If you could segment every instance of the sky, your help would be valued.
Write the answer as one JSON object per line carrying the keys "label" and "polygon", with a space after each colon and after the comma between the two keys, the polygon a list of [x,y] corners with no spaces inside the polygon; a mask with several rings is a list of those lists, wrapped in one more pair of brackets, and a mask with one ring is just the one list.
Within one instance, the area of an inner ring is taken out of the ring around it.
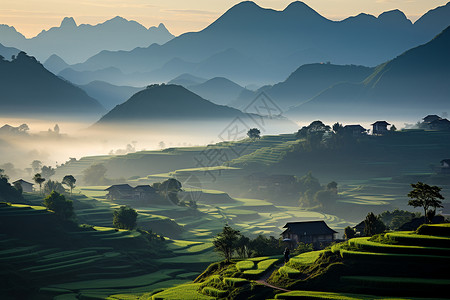
{"label": "sky", "polygon": [[[176,35],[191,31],[198,31],[206,27],[226,11],[241,1],[217,0],[3,0],[0,9],[0,24],[6,24],[14,27],[28,38],[35,36],[41,31],[60,25],[62,19],[67,16],[74,17],[77,24],[98,24],[117,16],[136,21],[147,27],[156,26],[160,23],[164,23],[169,30]],[[363,12],[377,16],[382,12],[394,9],[401,9],[413,22],[430,9],[446,4],[449,0],[305,0],[304,2],[324,16],[333,20],[340,20]],[[256,0],[255,2],[262,7],[283,10],[292,0]]]}

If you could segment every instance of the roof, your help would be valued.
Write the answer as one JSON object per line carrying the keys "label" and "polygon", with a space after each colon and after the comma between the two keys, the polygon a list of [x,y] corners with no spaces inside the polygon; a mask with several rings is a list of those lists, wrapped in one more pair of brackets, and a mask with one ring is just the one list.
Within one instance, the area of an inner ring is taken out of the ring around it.
{"label": "roof", "polygon": [[450,121],[447,119],[438,119],[433,121],[429,124],[436,125],[434,124],[443,125],[446,124],[444,125],[450,124]]}
{"label": "roof", "polygon": [[439,119],[441,118],[437,115],[428,115],[422,119],[426,122],[430,120],[430,119],[433,120]]}
{"label": "roof", "polygon": [[24,184],[22,183],[33,185],[35,184],[26,181],[22,179],[20,179],[18,180],[13,182],[13,184],[18,183]]}
{"label": "roof", "polygon": [[311,235],[332,234],[337,233],[337,232],[330,228],[325,222],[321,220],[322,221],[314,221],[296,222],[292,222],[286,223],[286,225],[282,228],[288,228],[288,230],[294,233],[297,233],[297,235],[303,235],[306,233],[307,235]]}
{"label": "roof", "polygon": [[347,125],[343,127],[343,129],[347,129],[356,130],[366,131],[366,129],[360,125],[359,124],[357,125]]}
{"label": "roof", "polygon": [[374,123],[370,125],[387,125],[385,126],[390,125],[391,125],[391,124],[385,121],[377,121]]}
{"label": "roof", "polygon": [[140,190],[146,192],[155,192],[156,190],[152,187],[149,185],[139,185],[134,188],[134,190]]}
{"label": "roof", "polygon": [[132,187],[130,185],[126,184],[120,184],[116,185],[113,185],[106,189],[105,190],[105,191],[109,191],[114,189],[118,189],[122,191],[131,191],[132,189]]}

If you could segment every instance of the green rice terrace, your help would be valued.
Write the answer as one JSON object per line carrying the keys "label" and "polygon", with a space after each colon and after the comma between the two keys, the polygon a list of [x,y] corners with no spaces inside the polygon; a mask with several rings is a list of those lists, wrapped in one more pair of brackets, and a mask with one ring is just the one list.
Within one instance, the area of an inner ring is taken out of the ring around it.
{"label": "green rice terrace", "polygon": [[155,293],[145,294],[140,299],[343,299],[347,300],[364,299],[448,299],[448,286],[450,286],[450,275],[448,271],[450,260],[450,224],[423,225],[415,232],[393,232],[379,235],[369,238],[355,238],[320,251],[307,252],[293,257],[285,264],[277,257],[262,257],[243,260],[233,260],[229,263],[222,262],[212,264],[198,277],[193,282]]}

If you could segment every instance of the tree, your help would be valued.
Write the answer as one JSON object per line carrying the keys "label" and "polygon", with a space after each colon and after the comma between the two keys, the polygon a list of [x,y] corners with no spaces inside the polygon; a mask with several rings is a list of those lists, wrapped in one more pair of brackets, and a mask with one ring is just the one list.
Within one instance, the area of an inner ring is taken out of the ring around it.
{"label": "tree", "polygon": [[104,177],[107,171],[106,167],[102,164],[93,164],[88,168],[84,170],[83,171],[83,179],[86,184],[91,185],[101,185],[107,183],[108,180]]}
{"label": "tree", "polygon": [[240,231],[231,228],[228,224],[224,226],[224,227],[221,233],[219,233],[213,241],[213,244],[215,248],[215,251],[219,252],[224,257],[226,262],[230,261],[234,251],[236,247],[236,243],[240,235]]}
{"label": "tree", "polygon": [[397,129],[395,125],[393,125],[390,127],[390,131],[394,132],[398,130]]}
{"label": "tree", "polygon": [[113,225],[115,228],[122,229],[131,230],[135,228],[136,226],[136,221],[138,214],[135,209],[134,209],[129,206],[121,206],[120,208],[116,209],[113,213]]}
{"label": "tree", "polygon": [[0,180],[5,181],[3,182],[7,183],[9,179],[8,175],[6,175],[4,169],[0,169]]}
{"label": "tree", "polygon": [[333,131],[337,134],[343,129],[343,125],[337,122],[332,126]]}
{"label": "tree", "polygon": [[50,166],[43,166],[41,170],[41,175],[45,178],[49,178],[55,174],[55,169],[54,169]]}
{"label": "tree", "polygon": [[42,193],[42,183],[45,182],[46,179],[41,176],[41,174],[37,173],[36,173],[33,178],[34,182],[40,186],[40,190]]}
{"label": "tree", "polygon": [[61,133],[60,132],[60,129],[58,124],[55,124],[54,128],[54,132],[57,134]]}
{"label": "tree", "polygon": [[39,173],[41,170],[42,166],[42,162],[38,160],[34,160],[31,164],[31,166],[33,170],[34,173]]}
{"label": "tree", "polygon": [[371,236],[376,234],[383,233],[386,229],[386,227],[379,217],[375,216],[371,211],[366,217],[364,221],[365,229],[364,227],[364,232],[366,236]]}
{"label": "tree", "polygon": [[65,193],[66,191],[65,189],[60,182],[56,181],[48,180],[44,185],[44,194],[47,195],[54,191],[55,191],[61,194]]}
{"label": "tree", "polygon": [[259,129],[255,128],[252,128],[248,130],[247,134],[249,138],[254,139],[259,139],[261,138],[260,133],[261,133]]}
{"label": "tree", "polygon": [[43,203],[46,208],[55,212],[55,214],[62,218],[62,219],[67,220],[72,219],[74,216],[73,206],[73,202],[70,200],[65,199],[64,195],[62,195],[56,191],[52,191],[50,195],[49,195],[44,199],[44,203]]}
{"label": "tree", "polygon": [[415,183],[417,184],[411,184],[413,190],[409,192],[407,196],[411,198],[407,204],[414,207],[421,207],[424,209],[425,223],[429,223],[431,221],[428,217],[431,213],[428,209],[433,208],[431,211],[435,214],[436,208],[440,208],[443,207],[442,204],[443,197],[440,192],[441,188],[437,186],[431,186],[427,184],[420,182]]}
{"label": "tree", "polygon": [[161,183],[158,187],[159,193],[164,197],[169,200],[176,205],[180,204],[179,203],[178,194],[181,190],[182,186],[181,182],[176,179],[172,178],[169,178]]}
{"label": "tree", "polygon": [[21,194],[23,194],[23,188],[20,182],[16,181],[13,186],[14,186],[15,189]]}
{"label": "tree", "polygon": [[72,195],[72,191],[75,186],[76,180],[73,175],[67,175],[63,177],[62,184],[66,185],[70,188],[70,192]]}
{"label": "tree", "polygon": [[236,243],[236,251],[239,257],[241,258],[245,258],[250,256],[251,249],[250,246],[250,240],[249,238],[244,236],[245,235],[240,235],[237,240]]}
{"label": "tree", "polygon": [[348,226],[344,229],[344,238],[347,239],[347,240],[355,237],[355,231],[352,227]]}

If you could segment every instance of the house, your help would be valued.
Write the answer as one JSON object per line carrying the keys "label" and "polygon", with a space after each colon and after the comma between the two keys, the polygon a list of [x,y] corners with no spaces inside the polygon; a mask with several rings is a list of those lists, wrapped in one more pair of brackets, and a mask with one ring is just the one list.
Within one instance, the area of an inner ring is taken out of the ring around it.
{"label": "house", "polygon": [[355,235],[358,236],[364,236],[365,234],[365,220],[361,221],[360,223],[353,227],[353,228],[355,231]]}
{"label": "house", "polygon": [[133,189],[130,185],[126,184],[120,184],[116,185],[113,185],[106,189],[104,190],[109,192],[108,193],[105,197],[109,200],[119,200],[132,199],[133,197]]}
{"label": "house", "polygon": [[29,192],[29,193],[33,192],[33,185],[35,185],[31,183],[23,180],[24,179],[20,179],[18,180],[13,182],[13,185],[18,184],[20,184],[22,188],[23,192]]}
{"label": "house", "polygon": [[143,200],[150,199],[156,196],[157,192],[154,188],[148,185],[138,185],[140,186],[136,186],[133,190],[133,199],[138,200]]}
{"label": "house", "polygon": [[135,201],[142,200],[150,200],[157,197],[157,193],[155,189],[148,185],[141,185],[134,187],[134,188],[127,184],[120,184],[118,185],[114,185],[104,190],[109,192],[105,197],[109,200],[137,200]]}
{"label": "house", "polygon": [[435,120],[428,124],[428,128],[432,130],[440,130],[444,131],[450,130],[450,121],[447,119],[437,119],[439,120]]}
{"label": "house", "polygon": [[[425,223],[425,217],[421,216],[423,217],[416,218],[402,225],[398,230],[399,231],[414,231],[418,229],[421,225]],[[434,216],[431,221],[432,224],[438,224],[445,223],[445,217],[444,217],[440,215],[436,215],[438,216]]]}
{"label": "house", "polygon": [[363,135],[367,133],[367,130],[360,125],[359,124],[357,125],[347,125],[342,128],[344,134],[352,135],[353,137],[357,137]]}
{"label": "house", "polygon": [[307,221],[303,222],[290,222],[286,224],[283,228],[287,229],[282,233],[283,241],[287,242],[293,250],[300,242],[308,244],[312,244],[315,249],[321,248],[321,245],[328,244],[335,240],[335,235],[337,232],[332,229],[323,221]]}
{"label": "house", "polygon": [[370,125],[374,126],[373,127],[372,132],[373,135],[382,135],[387,133],[388,131],[387,126],[391,124],[385,121],[378,121]]}
{"label": "house", "polygon": [[433,122],[434,121],[442,119],[439,116],[435,115],[429,115],[423,118],[423,123],[429,124]]}

